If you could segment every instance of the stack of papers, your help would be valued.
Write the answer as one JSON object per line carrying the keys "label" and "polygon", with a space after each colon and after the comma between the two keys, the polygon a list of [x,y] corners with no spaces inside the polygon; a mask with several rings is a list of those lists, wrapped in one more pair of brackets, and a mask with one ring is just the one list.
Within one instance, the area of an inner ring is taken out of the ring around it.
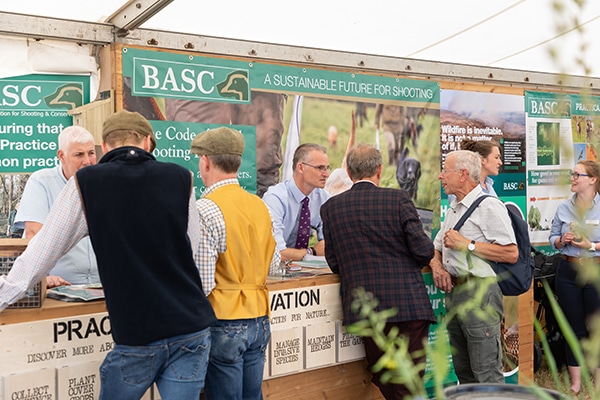
{"label": "stack of papers", "polygon": [[91,285],[81,285],[61,286],[50,289],[47,290],[47,297],[62,301],[79,302],[83,302],[95,300],[100,300],[104,299],[104,292],[102,286],[97,284],[93,284]]}
{"label": "stack of papers", "polygon": [[329,268],[324,256],[307,256],[301,261],[294,261],[291,265],[296,265],[303,268],[307,268],[324,269]]}

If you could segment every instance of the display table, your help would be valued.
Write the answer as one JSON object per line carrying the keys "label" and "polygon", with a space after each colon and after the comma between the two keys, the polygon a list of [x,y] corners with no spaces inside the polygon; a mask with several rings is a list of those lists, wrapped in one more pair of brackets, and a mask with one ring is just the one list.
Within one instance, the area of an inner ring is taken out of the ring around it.
{"label": "display table", "polygon": [[[324,270],[299,273],[292,277],[269,277],[268,283],[271,299],[271,324],[272,336],[265,363],[263,390],[266,399],[322,399],[356,400],[383,399],[378,389],[369,381],[361,338],[346,334],[341,324],[341,301],[339,295],[339,276]],[[46,299],[40,309],[8,309],[0,314],[0,376],[2,380],[0,400],[27,398],[27,393],[57,393],[57,399],[71,399],[77,393],[90,395],[86,399],[97,399],[99,392],[98,368],[105,355],[113,346],[108,317],[104,302],[72,303]],[[531,291],[518,299],[520,339],[525,339],[519,353],[519,383],[529,384],[533,374],[531,344],[533,340],[530,309]],[[155,389],[146,394],[145,400],[161,398]]]}
{"label": "display table", "polygon": [[[360,344],[339,333],[341,314],[338,276],[327,271],[316,272],[314,276],[277,277],[268,279],[272,305],[272,338],[265,367],[264,396],[269,399],[383,399],[366,371]],[[66,399],[75,398],[75,394],[87,395],[86,399],[97,399],[99,392],[98,368],[105,355],[113,346],[108,317],[103,300],[84,303],[64,302],[46,298],[41,308],[21,309],[7,309],[0,314],[0,374],[2,381],[0,400],[24,398],[35,393],[39,395],[58,393],[50,398]],[[155,389],[145,395],[144,400],[161,398]],[[338,353],[337,340],[339,336],[346,351]]]}
{"label": "display table", "polygon": [[105,301],[94,301],[85,303],[79,302],[67,302],[45,298],[42,308],[16,309],[6,309],[0,313],[0,326],[4,325],[61,318],[70,317],[81,315],[106,312]]}
{"label": "display table", "polygon": [[[382,393],[370,382],[370,375],[367,371],[361,341],[344,333],[341,324],[341,301],[339,295],[339,276],[326,271],[303,270],[319,274],[315,276],[296,276],[292,278],[269,278],[268,285],[271,296],[271,323],[272,337],[265,368],[265,380],[263,384],[263,394],[265,398],[274,400],[285,399],[319,400],[324,399],[347,400],[355,400],[383,399]],[[300,348],[299,360],[295,362],[295,370],[290,370],[289,363],[275,364],[279,361],[287,361],[285,354],[290,353],[289,349],[282,348],[281,343],[291,342],[296,343],[305,343]],[[350,344],[354,340],[355,345]]]}

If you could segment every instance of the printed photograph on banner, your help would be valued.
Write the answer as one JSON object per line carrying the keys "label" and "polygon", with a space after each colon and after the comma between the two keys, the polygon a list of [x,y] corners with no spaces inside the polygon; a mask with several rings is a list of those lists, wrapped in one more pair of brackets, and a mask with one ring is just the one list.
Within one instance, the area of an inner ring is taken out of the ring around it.
{"label": "printed photograph on banner", "polygon": [[560,152],[561,148],[560,133],[560,124],[556,122],[537,122],[536,130],[537,148],[537,166],[549,166],[560,165]]}
{"label": "printed photograph on banner", "polygon": [[[378,103],[370,103],[302,96],[302,107],[300,115],[291,102],[286,102],[284,114],[284,127],[291,127],[284,132],[282,143],[282,149],[288,149],[291,138],[289,133],[294,120],[299,120],[301,125],[298,142],[293,147],[305,142],[316,142],[326,147],[332,171],[329,180],[337,179],[336,169],[341,170],[343,160],[347,151],[347,146],[352,134],[353,121],[352,116],[353,111],[356,119],[354,143],[366,143],[377,146],[378,137],[384,164],[380,186],[385,187],[402,188],[408,192],[417,206],[431,211],[436,205],[439,194],[436,183],[437,181],[439,152],[435,152],[439,129],[439,110]],[[363,113],[363,121],[356,117],[358,111]],[[293,148],[285,154],[293,155]],[[286,161],[292,161],[284,159],[284,169]]]}
{"label": "printed photograph on banner", "polygon": [[[489,192],[496,195],[501,199],[525,197],[526,167],[526,156],[525,113],[522,96],[503,94],[461,91],[443,90],[440,95],[440,126],[441,168],[447,155],[452,151],[477,147],[474,143],[482,141],[491,141],[499,146],[501,165],[491,162],[482,171],[485,175]],[[441,213],[443,218],[450,203],[447,196],[442,189],[441,198]],[[469,139],[469,146],[462,142]],[[526,210],[521,210],[522,214],[526,215]]]}
{"label": "printed photograph on banner", "polygon": [[600,143],[600,114],[598,104],[600,99],[597,97],[526,91],[525,95],[528,150],[528,221],[532,244],[539,249],[552,250],[548,241],[552,220],[559,204],[573,195],[570,189],[570,171],[579,160],[598,160],[598,150]]}
{"label": "printed photograph on banner", "polygon": [[528,205],[527,220],[529,227],[529,233],[532,245],[536,247],[541,247],[548,246],[548,236],[550,232],[552,220],[554,216],[556,209],[560,203],[570,197],[570,193],[568,183],[568,171],[562,170],[555,171],[541,170],[533,170],[529,171],[528,194]]}
{"label": "printed photograph on banner", "polygon": [[573,166],[574,152],[574,136],[573,131],[570,111],[571,99],[567,96],[550,93],[526,92],[525,102],[526,110],[527,164],[529,171],[542,170],[552,170],[569,169]]}
{"label": "printed photograph on banner", "polygon": [[584,159],[598,161],[598,151],[600,148],[600,98],[589,96],[578,96],[572,95],[572,116],[571,120],[574,148],[574,162]]}
{"label": "printed photograph on banner", "polygon": [[[333,180],[344,173],[342,165],[349,143],[371,143],[382,151],[385,165],[380,186],[406,189],[418,207],[431,210],[438,208],[439,188],[435,183],[439,169],[439,85],[434,82],[312,68],[305,68],[240,60],[203,57],[122,47],[123,104],[126,109],[139,111],[156,126],[177,125],[179,137],[171,135],[172,139],[157,142],[156,154],[168,161],[189,165],[184,146],[205,127],[223,125],[255,130],[250,154],[244,153],[244,159],[251,157],[256,170],[247,169],[247,190],[262,196],[269,187],[288,177],[294,149],[300,144],[309,142],[323,145],[327,149]],[[255,183],[254,191],[251,184],[252,179]]]}

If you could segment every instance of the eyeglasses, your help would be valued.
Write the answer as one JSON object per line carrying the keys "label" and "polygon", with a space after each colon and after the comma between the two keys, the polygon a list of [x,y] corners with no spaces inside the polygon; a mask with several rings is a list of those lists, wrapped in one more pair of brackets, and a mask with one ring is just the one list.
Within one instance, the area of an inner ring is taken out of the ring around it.
{"label": "eyeglasses", "polygon": [[315,166],[305,162],[302,162],[302,164],[306,165],[315,169],[316,169],[322,173],[329,172],[331,172],[331,166],[327,165],[328,166],[323,165]]}
{"label": "eyeglasses", "polygon": [[451,172],[458,172],[461,170],[453,169],[450,170],[444,169],[442,171],[441,169],[441,174],[445,175]]}
{"label": "eyeglasses", "polygon": [[572,172],[571,175],[570,175],[573,180],[578,180],[580,176],[584,176],[587,177],[591,176],[589,174],[574,172]]}

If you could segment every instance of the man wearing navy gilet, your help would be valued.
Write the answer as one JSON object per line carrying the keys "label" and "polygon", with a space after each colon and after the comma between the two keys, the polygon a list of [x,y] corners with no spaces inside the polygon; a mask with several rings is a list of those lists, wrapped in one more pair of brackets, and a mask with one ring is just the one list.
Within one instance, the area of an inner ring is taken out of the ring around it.
{"label": "man wearing navy gilet", "polygon": [[101,385],[100,400],[139,399],[155,382],[163,400],[198,399],[204,383],[210,348],[210,327],[216,320],[213,310],[203,291],[200,276],[194,260],[201,233],[190,171],[174,164],[157,162],[151,153],[155,146],[153,131],[148,121],[139,114],[123,110],[107,118],[103,126],[102,147],[105,154],[97,165],[83,168],[69,181],[55,203],[42,229],[30,242],[26,250],[16,261],[8,277],[0,277],[0,310],[18,299],[30,284],[42,278],[60,257],[84,237],[89,235],[97,257],[99,274],[104,289],[115,347],[106,356],[100,368]]}

